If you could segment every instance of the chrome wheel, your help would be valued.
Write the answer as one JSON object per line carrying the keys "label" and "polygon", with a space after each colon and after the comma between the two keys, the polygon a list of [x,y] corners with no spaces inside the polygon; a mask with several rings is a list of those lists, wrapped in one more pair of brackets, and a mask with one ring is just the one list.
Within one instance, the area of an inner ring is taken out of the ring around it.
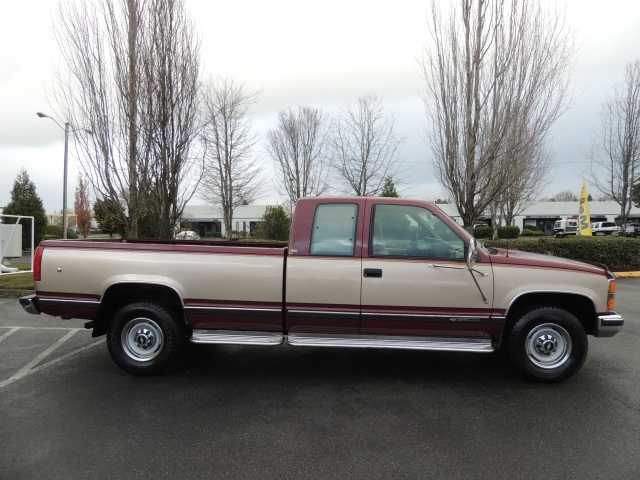
{"label": "chrome wheel", "polygon": [[147,318],[134,318],[127,323],[124,327],[121,334],[121,343],[124,351],[128,357],[138,362],[147,362],[155,358],[161,353],[164,343],[164,337],[161,327],[154,321]]}
{"label": "chrome wheel", "polygon": [[563,328],[555,324],[542,324],[532,329],[527,336],[525,343],[525,347],[528,359],[539,368],[548,369],[556,368],[564,364],[570,357],[572,349],[572,341],[568,332]]}

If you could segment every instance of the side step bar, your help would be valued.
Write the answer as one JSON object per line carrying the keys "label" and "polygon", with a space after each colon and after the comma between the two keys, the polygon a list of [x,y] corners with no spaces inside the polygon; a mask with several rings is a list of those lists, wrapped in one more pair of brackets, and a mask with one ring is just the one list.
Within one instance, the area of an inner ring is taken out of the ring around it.
{"label": "side step bar", "polygon": [[284,337],[282,333],[278,332],[262,332],[240,331],[210,330],[193,330],[191,338],[191,343],[204,344],[225,344],[248,345],[279,345],[283,343]]}
{"label": "side step bar", "polygon": [[201,344],[269,345],[279,345],[286,341],[288,345],[297,346],[371,348],[402,349],[471,352],[493,352],[494,348],[490,339],[462,339],[458,338],[387,336],[361,335],[301,334],[292,333],[287,336],[276,332],[221,331],[207,330],[194,330],[192,335],[191,342]]}

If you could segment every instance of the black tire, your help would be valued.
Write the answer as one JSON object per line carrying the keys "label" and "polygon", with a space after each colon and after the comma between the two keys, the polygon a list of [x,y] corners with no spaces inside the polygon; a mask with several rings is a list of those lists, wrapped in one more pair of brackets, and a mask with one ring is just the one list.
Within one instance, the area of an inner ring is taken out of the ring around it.
{"label": "black tire", "polygon": [[179,356],[185,344],[184,324],[166,309],[155,304],[143,302],[128,304],[117,312],[110,323],[107,336],[108,348],[111,356],[118,366],[127,372],[136,375],[152,375],[159,374],[172,364]]}
{"label": "black tire", "polygon": [[582,325],[574,315],[560,308],[550,307],[545,307],[531,310],[525,313],[517,320],[508,334],[507,342],[508,354],[510,359],[518,370],[527,378],[534,381],[551,383],[566,380],[575,374],[582,366],[586,358],[588,350],[588,342],[585,330]]}

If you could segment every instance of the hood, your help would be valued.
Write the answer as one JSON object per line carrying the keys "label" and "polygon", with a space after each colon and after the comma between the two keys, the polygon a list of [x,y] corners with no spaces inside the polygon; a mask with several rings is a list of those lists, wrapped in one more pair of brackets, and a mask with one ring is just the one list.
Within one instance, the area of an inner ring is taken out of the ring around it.
{"label": "hood", "polygon": [[548,255],[539,254],[515,250],[497,249],[491,249],[498,252],[490,255],[490,259],[493,264],[528,266],[539,268],[548,268],[577,271],[596,274],[607,275],[608,270],[606,266],[602,264],[573,260],[565,258]]}

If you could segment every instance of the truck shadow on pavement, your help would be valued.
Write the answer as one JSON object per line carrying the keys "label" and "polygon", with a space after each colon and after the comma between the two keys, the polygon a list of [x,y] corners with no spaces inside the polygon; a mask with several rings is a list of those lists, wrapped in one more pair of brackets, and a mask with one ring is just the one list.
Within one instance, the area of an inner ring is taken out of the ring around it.
{"label": "truck shadow on pavement", "polygon": [[483,384],[489,382],[524,382],[507,363],[506,356],[499,352],[484,354],[449,352],[410,351],[383,349],[345,349],[283,346],[272,347],[220,346],[189,345],[176,366],[167,372],[195,377],[201,380],[251,381],[317,381],[354,383],[389,382],[459,382]]}

